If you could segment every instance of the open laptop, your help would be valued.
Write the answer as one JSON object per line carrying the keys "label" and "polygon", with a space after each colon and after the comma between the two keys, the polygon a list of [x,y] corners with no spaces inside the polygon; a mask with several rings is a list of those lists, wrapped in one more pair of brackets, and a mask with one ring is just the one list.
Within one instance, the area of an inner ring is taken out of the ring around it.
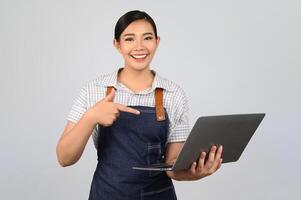
{"label": "open laptop", "polygon": [[162,163],[155,164],[148,166],[134,166],[133,169],[140,170],[163,171],[172,171],[189,169],[193,161],[198,161],[201,152],[205,152],[208,153],[212,145],[217,145],[215,146],[223,145],[223,154],[222,152],[223,163],[232,162],[237,161],[266,114],[262,113],[255,113],[253,114],[237,114],[229,115],[207,116],[199,117],[184,144],[174,164]]}

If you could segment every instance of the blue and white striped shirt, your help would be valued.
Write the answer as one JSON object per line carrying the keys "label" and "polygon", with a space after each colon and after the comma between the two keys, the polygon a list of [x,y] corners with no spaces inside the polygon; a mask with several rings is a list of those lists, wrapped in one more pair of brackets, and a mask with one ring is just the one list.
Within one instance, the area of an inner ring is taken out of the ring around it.
{"label": "blue and white striped shirt", "polygon": [[[110,74],[103,75],[86,83],[82,88],[77,98],[75,98],[73,105],[67,119],[72,122],[77,123],[86,111],[99,101],[104,98],[106,94],[106,90],[108,86],[114,86],[116,89],[114,100],[114,102],[130,106],[144,106],[155,107],[155,89],[158,87],[163,88],[163,103],[168,115],[169,123],[169,130],[167,143],[172,142],[184,142],[189,134],[189,125],[188,114],[189,110],[187,98],[183,89],[173,82],[161,77],[153,69],[152,71],[155,76],[151,87],[137,93],[136,94],[124,85],[117,81],[117,76],[120,69]],[[98,125],[93,130],[92,136],[95,147],[97,148],[98,134]]]}

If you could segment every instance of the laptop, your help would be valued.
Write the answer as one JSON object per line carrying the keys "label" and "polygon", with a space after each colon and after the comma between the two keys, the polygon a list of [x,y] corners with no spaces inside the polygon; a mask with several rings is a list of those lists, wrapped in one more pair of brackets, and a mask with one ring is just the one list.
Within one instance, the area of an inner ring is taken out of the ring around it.
{"label": "laptop", "polygon": [[212,145],[218,146],[223,145],[223,154],[222,152],[223,163],[234,162],[238,160],[258,127],[265,116],[265,113],[254,113],[252,114],[236,114],[228,115],[206,116],[199,117],[192,129],[179,154],[175,162],[173,163],[159,163],[148,166],[134,166],[133,169],[138,170],[163,171],[172,171],[189,169],[193,161],[198,161],[201,152],[205,152],[208,153]]}

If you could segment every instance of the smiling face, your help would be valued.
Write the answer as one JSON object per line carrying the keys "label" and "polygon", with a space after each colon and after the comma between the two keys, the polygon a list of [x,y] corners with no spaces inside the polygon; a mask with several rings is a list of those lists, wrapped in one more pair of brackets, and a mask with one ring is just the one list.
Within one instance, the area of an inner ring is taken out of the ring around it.
{"label": "smiling face", "polygon": [[117,49],[122,55],[125,63],[125,67],[131,68],[135,70],[144,70],[149,68],[149,65],[153,57],[158,46],[160,41],[159,37],[155,38],[155,34],[153,29],[150,23],[145,20],[138,20],[131,23],[122,33],[119,40],[114,39],[114,44]]}

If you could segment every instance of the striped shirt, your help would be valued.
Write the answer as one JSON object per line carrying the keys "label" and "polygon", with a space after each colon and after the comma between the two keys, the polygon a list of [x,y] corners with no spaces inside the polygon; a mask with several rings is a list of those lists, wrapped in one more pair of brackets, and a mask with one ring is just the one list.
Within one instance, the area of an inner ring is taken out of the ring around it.
{"label": "striped shirt", "polygon": [[[76,123],[78,122],[85,112],[99,101],[105,97],[107,88],[109,86],[114,86],[116,89],[114,100],[114,102],[130,106],[144,106],[155,107],[155,89],[158,87],[163,89],[163,103],[167,113],[169,122],[168,136],[167,143],[172,142],[184,142],[189,134],[189,127],[188,114],[189,110],[187,98],[183,89],[173,82],[161,77],[153,70],[151,70],[154,75],[154,79],[151,87],[137,93],[135,93],[123,84],[117,81],[118,72],[123,68],[121,68],[110,74],[102,75],[86,83],[81,89],[78,96],[74,100],[71,110],[67,117],[67,120]],[[97,150],[98,142],[99,126],[94,127],[92,134],[94,145]]]}

